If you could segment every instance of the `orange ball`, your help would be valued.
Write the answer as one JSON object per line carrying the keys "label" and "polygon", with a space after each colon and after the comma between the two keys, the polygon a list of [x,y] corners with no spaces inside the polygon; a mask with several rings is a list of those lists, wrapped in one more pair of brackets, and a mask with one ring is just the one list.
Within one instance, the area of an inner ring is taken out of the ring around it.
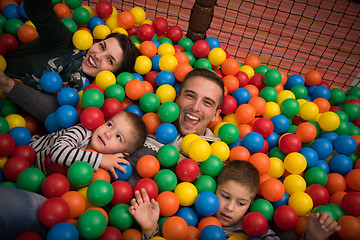
{"label": "orange ball", "polygon": [[341,230],[337,232],[339,236],[343,239],[350,240],[358,240],[360,235],[360,219],[353,216],[347,215],[346,215],[342,217],[337,221],[340,226],[341,226]]}
{"label": "orange ball", "polygon": [[222,226],[220,222],[216,217],[212,216],[206,216],[208,217],[204,217],[199,221],[198,226],[198,228],[200,232],[207,226],[210,225],[214,225],[218,226],[222,228]]}
{"label": "orange ball", "polygon": [[160,164],[157,158],[151,155],[143,155],[138,161],[136,165],[136,168],[139,175],[144,178],[153,178],[155,175],[160,169]]}
{"label": "orange ball", "polygon": [[245,136],[247,134],[251,132],[253,132],[252,126],[248,124],[241,124],[237,126],[237,127],[239,131],[239,138],[243,139]]}
{"label": "orange ball", "polygon": [[159,204],[160,210],[160,215],[163,216],[168,217],[173,215],[178,211],[179,207],[179,200],[177,196],[174,192],[168,191],[163,191],[165,192],[161,192],[157,197],[156,200]]}
{"label": "orange ball", "polygon": [[272,87],[277,91],[278,95],[282,90],[283,92],[283,86],[281,83],[277,85],[278,86]]}
{"label": "orange ball", "polygon": [[337,173],[329,173],[328,176],[328,180],[326,184],[325,183],[325,188],[328,190],[329,194],[333,194],[337,192],[344,192],[346,189],[346,179],[341,174]]}
{"label": "orange ball", "polygon": [[19,40],[23,43],[26,43],[31,41],[37,38],[38,36],[38,32],[37,34],[36,28],[30,25],[24,24],[19,28],[17,32]]}
{"label": "orange ball", "polygon": [[124,240],[142,240],[142,233],[137,229],[131,228],[126,230],[124,230],[126,231],[122,232],[122,235]]}
{"label": "orange ball", "polygon": [[176,58],[178,62],[178,64],[183,63],[189,63],[189,59],[187,55],[188,54],[186,54],[183,52],[176,52],[174,55]]}
{"label": "orange ball", "polygon": [[243,104],[239,105],[235,112],[236,118],[240,123],[249,123],[253,121],[255,119],[256,113],[255,109],[252,105],[248,104]]}
{"label": "orange ball", "polygon": [[108,222],[108,214],[105,210],[104,208],[100,207],[99,207],[93,206],[95,207],[90,207],[86,209],[86,211],[91,210],[97,210],[101,212],[105,217],[106,219],[107,224]]}
{"label": "orange ball", "polygon": [[302,142],[306,143],[310,142],[315,139],[317,135],[317,131],[316,127],[312,124],[308,122],[304,122],[300,124],[299,124],[297,128],[296,129],[296,134],[300,139]]}
{"label": "orange ball", "polygon": [[347,193],[348,192],[340,191],[338,192],[336,192],[330,196],[329,201],[329,203],[334,203],[340,206],[341,208],[342,204],[342,200],[343,198]]}
{"label": "orange ball", "polygon": [[322,76],[320,72],[316,70],[312,70],[307,73],[306,72],[305,79],[305,83],[309,86],[316,86],[320,84],[322,80]]}
{"label": "orange ball", "polygon": [[188,233],[187,240],[189,240],[192,239],[190,240],[200,239],[200,230],[198,228],[191,226],[189,226],[188,229]]}
{"label": "orange ball", "polygon": [[231,75],[226,75],[228,76],[223,77],[224,86],[225,86],[230,94],[234,92],[238,87],[239,89],[239,81],[235,76]]}
{"label": "orange ball", "polygon": [[145,113],[142,118],[145,124],[147,129],[147,133],[149,134],[153,134],[155,133],[157,128],[162,122],[158,114],[151,112],[147,113]]}
{"label": "orange ball", "polygon": [[72,18],[71,15],[70,8],[64,3],[59,3],[57,4],[56,4],[53,8],[57,16],[60,20],[64,18],[66,18],[70,16],[70,18]]}
{"label": "orange ball", "polygon": [[219,115],[209,123],[207,127],[211,130],[214,131],[215,126],[219,123],[222,122],[222,117]]}
{"label": "orange ball", "polygon": [[86,201],[82,194],[77,191],[70,191],[66,192],[60,197],[67,202],[70,208],[70,214],[69,218],[76,218],[78,217],[85,211],[86,207]]}
{"label": "orange ball", "polygon": [[272,177],[267,174],[262,174],[264,175],[260,175],[260,180],[258,189],[257,193],[258,195],[262,195],[261,190],[262,185],[266,180],[271,178]]}
{"label": "orange ball", "polygon": [[270,169],[271,164],[270,159],[266,154],[262,153],[259,152],[254,154],[249,158],[249,162],[254,166],[256,167],[259,172],[259,175],[262,175],[268,172]]}
{"label": "orange ball", "polygon": [[303,234],[307,231],[307,218],[309,217],[305,216],[300,216],[299,218],[298,216],[298,221],[296,226],[293,230],[299,239],[300,239]]}
{"label": "orange ball", "polygon": [[152,84],[150,82],[146,81],[142,81],[143,85],[144,85],[145,93],[150,93],[151,92],[152,93],[154,89],[153,88]]}
{"label": "orange ball", "polygon": [[280,73],[282,78],[281,81],[281,83],[280,84],[284,86],[286,84],[287,80],[288,77],[286,73],[280,70],[279,71]]}
{"label": "orange ball", "polygon": [[249,84],[243,87],[248,90],[250,93],[251,98],[253,98],[259,96],[259,90],[255,85]]}
{"label": "orange ball", "polygon": [[227,58],[221,65],[221,69],[224,74],[227,75],[236,75],[239,71],[240,66],[237,60],[232,58]]}
{"label": "orange ball", "polygon": [[182,82],[185,77],[189,72],[193,70],[192,66],[188,63],[178,63],[174,69],[173,73],[175,78],[179,81]]}
{"label": "orange ball", "polygon": [[28,115],[24,115],[26,116],[23,116],[25,120],[26,124],[26,126],[25,126],[29,131],[32,135],[36,133],[38,129],[39,124],[37,119],[32,116]]}
{"label": "orange ball", "polygon": [[65,221],[65,222],[69,223],[75,226],[76,228],[77,226],[77,224],[78,220],[76,219],[72,219],[70,218]]}
{"label": "orange ball", "polygon": [[324,98],[317,98],[312,101],[312,102],[316,104],[317,105],[319,109],[319,113],[322,113],[330,111],[331,105],[328,100],[327,100]]}
{"label": "orange ball", "polygon": [[90,183],[88,184],[90,184],[95,181],[98,180],[104,180],[110,182],[111,178],[109,172],[102,168],[99,168],[98,171],[94,172],[93,177]]}
{"label": "orange ball", "polygon": [[144,93],[145,95],[145,88],[141,80],[136,79],[132,79],[134,80],[131,80],[126,84],[125,89],[126,96],[132,100],[139,100]]}
{"label": "orange ball", "polygon": [[249,55],[249,57],[248,55],[244,61],[244,65],[248,65],[252,67],[254,69],[258,67],[258,66],[262,64],[261,63],[260,59],[257,56],[251,55]]}
{"label": "orange ball", "polygon": [[270,179],[265,180],[262,185],[261,188],[261,192],[263,197],[267,200],[271,202],[279,201],[284,195],[285,191],[285,188],[281,181],[277,180],[279,179],[272,178],[268,178]]}
{"label": "orange ball", "polygon": [[230,150],[229,161],[236,160],[241,160],[248,161],[251,155],[248,149],[242,146],[238,146],[234,147]]}
{"label": "orange ball", "polygon": [[150,58],[150,59],[156,55],[157,53],[157,48],[155,43],[151,41],[145,41],[140,44],[139,50],[141,54],[146,56]]}
{"label": "orange ball", "polygon": [[257,96],[256,97],[252,97],[249,101],[248,104],[252,105],[255,109],[255,115],[258,116],[263,115],[261,114],[265,113],[267,104],[266,105],[266,101],[262,98]]}
{"label": "orange ball", "polygon": [[360,169],[352,169],[346,176],[346,180],[348,187],[355,191],[360,191]]}
{"label": "orange ball", "polygon": [[123,101],[121,103],[122,107],[124,110],[129,106],[133,104],[131,100],[129,98],[125,97]]}
{"label": "orange ball", "polygon": [[134,26],[135,22],[135,18],[133,14],[129,11],[123,11],[118,14],[118,21],[119,27],[121,27],[125,29],[129,29]]}
{"label": "orange ball", "polygon": [[179,240],[186,239],[188,234],[188,225],[186,221],[182,218],[177,216],[172,216],[165,220],[162,227],[162,232],[165,239],[170,240]]}

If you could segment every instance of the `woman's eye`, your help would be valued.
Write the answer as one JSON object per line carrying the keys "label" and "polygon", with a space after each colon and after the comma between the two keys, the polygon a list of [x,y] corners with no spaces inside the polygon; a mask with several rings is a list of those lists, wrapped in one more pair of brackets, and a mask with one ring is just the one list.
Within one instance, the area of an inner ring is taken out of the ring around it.
{"label": "woman's eye", "polygon": [[102,43],[99,44],[102,51],[103,49],[104,51],[105,47],[103,43]]}
{"label": "woman's eye", "polygon": [[113,65],[113,60],[110,58],[108,58],[108,61],[110,65]]}

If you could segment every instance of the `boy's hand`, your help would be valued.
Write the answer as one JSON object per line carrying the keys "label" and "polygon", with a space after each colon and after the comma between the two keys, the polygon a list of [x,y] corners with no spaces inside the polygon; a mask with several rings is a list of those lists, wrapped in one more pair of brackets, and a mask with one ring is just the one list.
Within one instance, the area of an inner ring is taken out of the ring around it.
{"label": "boy's hand", "polygon": [[111,172],[115,178],[115,179],[118,178],[117,173],[116,175],[115,168],[116,168],[123,172],[124,173],[126,173],[126,170],[118,163],[122,163],[126,165],[127,165],[131,164],[126,160],[123,158],[126,156],[128,156],[128,154],[118,153],[116,154],[104,154],[101,161],[100,166],[102,168]]}
{"label": "boy's hand", "polygon": [[135,191],[134,196],[136,197],[131,200],[131,206],[129,207],[129,211],[140,225],[142,228],[144,234],[148,237],[152,235],[157,229],[157,223],[159,218],[160,210],[158,202],[153,199],[150,201],[149,197],[145,189],[142,187],[140,195],[140,191]]}
{"label": "boy's hand", "polygon": [[332,217],[330,216],[325,212],[322,212],[318,213],[313,213],[308,217],[307,222],[307,231],[305,235],[305,240],[324,240],[335,232],[341,230],[341,226],[335,221],[334,221]]}

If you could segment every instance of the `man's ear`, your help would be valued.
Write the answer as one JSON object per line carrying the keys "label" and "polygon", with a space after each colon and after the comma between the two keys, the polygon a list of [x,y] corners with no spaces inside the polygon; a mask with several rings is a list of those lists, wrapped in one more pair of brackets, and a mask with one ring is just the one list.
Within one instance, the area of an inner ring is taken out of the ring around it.
{"label": "man's ear", "polygon": [[218,109],[216,112],[216,113],[212,120],[213,121],[218,117],[221,112],[221,109]]}

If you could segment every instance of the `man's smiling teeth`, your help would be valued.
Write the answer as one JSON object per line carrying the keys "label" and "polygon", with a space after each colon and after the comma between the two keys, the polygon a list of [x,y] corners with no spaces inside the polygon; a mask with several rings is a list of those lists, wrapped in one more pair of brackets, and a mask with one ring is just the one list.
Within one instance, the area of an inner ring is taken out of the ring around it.
{"label": "man's smiling teeth", "polygon": [[96,68],[97,67],[92,57],[89,57],[89,62],[92,66]]}
{"label": "man's smiling teeth", "polygon": [[192,115],[188,114],[185,115],[192,120],[194,120],[198,121],[200,119]]}

